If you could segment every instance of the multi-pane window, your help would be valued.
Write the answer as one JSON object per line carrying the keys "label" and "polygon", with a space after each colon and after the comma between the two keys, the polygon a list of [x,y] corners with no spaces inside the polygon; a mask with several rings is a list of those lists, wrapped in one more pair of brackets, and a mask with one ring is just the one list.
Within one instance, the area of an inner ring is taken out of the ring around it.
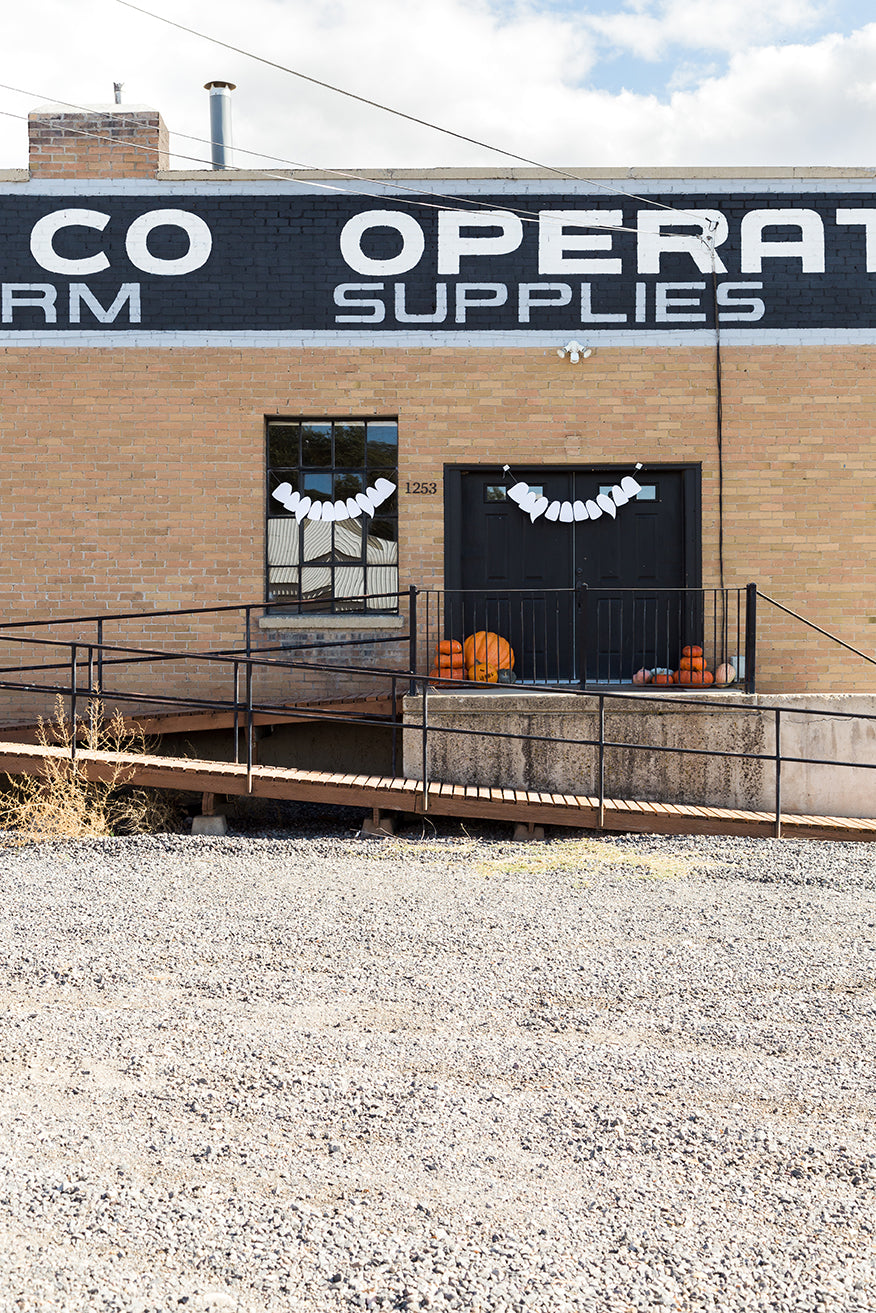
{"label": "multi-pane window", "polygon": [[267,598],[271,604],[287,604],[298,610],[342,612],[397,609],[398,577],[398,514],[397,491],[398,433],[396,420],[318,419],[274,419],[267,421]]}

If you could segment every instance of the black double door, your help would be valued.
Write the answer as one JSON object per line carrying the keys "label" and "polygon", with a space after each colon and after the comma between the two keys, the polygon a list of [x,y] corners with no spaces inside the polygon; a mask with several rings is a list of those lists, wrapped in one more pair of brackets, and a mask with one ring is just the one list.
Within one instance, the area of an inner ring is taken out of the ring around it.
{"label": "black double door", "polygon": [[[483,467],[449,467],[445,472],[447,528],[445,632],[454,636],[482,627],[504,634],[515,650],[517,677],[540,682],[629,682],[635,669],[675,664],[680,646],[701,628],[698,597],[680,591],[699,584],[699,468],[677,466],[638,471],[641,493],[616,512],[583,521],[549,520],[544,513],[534,520],[506,495],[512,480]],[[553,503],[593,502],[633,470],[629,465],[597,468],[517,467],[513,476]]]}

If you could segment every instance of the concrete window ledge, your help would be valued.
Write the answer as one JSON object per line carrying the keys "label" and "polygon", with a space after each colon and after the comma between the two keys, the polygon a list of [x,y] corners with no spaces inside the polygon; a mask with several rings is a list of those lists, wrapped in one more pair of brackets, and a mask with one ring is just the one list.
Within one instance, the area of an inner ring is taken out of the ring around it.
{"label": "concrete window ledge", "polygon": [[406,617],[399,615],[321,615],[317,614],[301,615],[278,615],[259,617],[258,626],[261,631],[347,631],[352,632],[382,630],[403,630],[407,624]]}

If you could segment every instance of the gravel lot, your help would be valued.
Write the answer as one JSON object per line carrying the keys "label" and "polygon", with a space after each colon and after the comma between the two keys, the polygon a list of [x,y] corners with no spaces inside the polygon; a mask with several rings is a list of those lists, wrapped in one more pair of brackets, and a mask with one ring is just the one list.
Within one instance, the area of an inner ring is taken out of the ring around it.
{"label": "gravel lot", "polygon": [[350,821],[301,813],[296,829],[242,832],[219,840],[174,835],[0,849],[2,1006],[0,1019],[0,1309],[156,1311],[375,1309],[605,1311],[648,1310],[876,1310],[876,848],[863,845],[722,839],[566,838],[515,846],[493,832],[452,828],[372,844],[352,839]]}

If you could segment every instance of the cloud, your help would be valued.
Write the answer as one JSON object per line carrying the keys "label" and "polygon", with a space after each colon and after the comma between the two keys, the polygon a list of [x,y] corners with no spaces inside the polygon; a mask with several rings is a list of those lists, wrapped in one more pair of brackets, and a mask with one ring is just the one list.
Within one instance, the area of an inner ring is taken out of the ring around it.
{"label": "cloud", "polygon": [[617,48],[648,60],[662,60],[674,48],[733,53],[755,46],[771,43],[786,35],[799,36],[814,29],[825,16],[827,5],[809,0],[774,0],[769,5],[760,0],[631,0],[621,12],[596,14],[584,20],[587,27]]}
{"label": "cloud", "polygon": [[[535,160],[584,170],[590,165],[855,164],[870,158],[876,25],[804,43],[778,44],[793,19],[811,21],[819,7],[804,0],[778,0],[767,16],[750,0],[644,0],[619,16],[651,24],[648,49],[662,50],[676,31],[688,52],[707,39],[723,54],[705,61],[679,60],[679,79],[661,96],[598,89],[600,36],[576,3],[568,9],[546,8],[533,0],[504,6],[485,0],[433,0],[424,11],[405,0],[248,0],[245,7],[226,0],[186,0],[185,23],[351,90]],[[235,81],[234,144],[312,166],[378,168],[470,165],[508,167],[513,161],[358,104],[101,0],[32,0],[14,11],[5,34],[6,66],[33,95],[0,94],[0,108],[23,114],[45,97],[84,103],[111,101],[113,81],[125,82],[125,101],[156,105],[175,134],[207,135],[208,111],[204,82],[217,77]],[[0,118],[0,165],[20,168],[27,162],[24,125]],[[196,167],[209,147],[174,136],[177,167]],[[270,162],[238,152],[235,162],[242,167],[270,167]],[[742,41],[747,24],[748,38],[772,30],[773,42],[753,47]],[[142,0],[160,12],[177,15],[167,0]]]}

